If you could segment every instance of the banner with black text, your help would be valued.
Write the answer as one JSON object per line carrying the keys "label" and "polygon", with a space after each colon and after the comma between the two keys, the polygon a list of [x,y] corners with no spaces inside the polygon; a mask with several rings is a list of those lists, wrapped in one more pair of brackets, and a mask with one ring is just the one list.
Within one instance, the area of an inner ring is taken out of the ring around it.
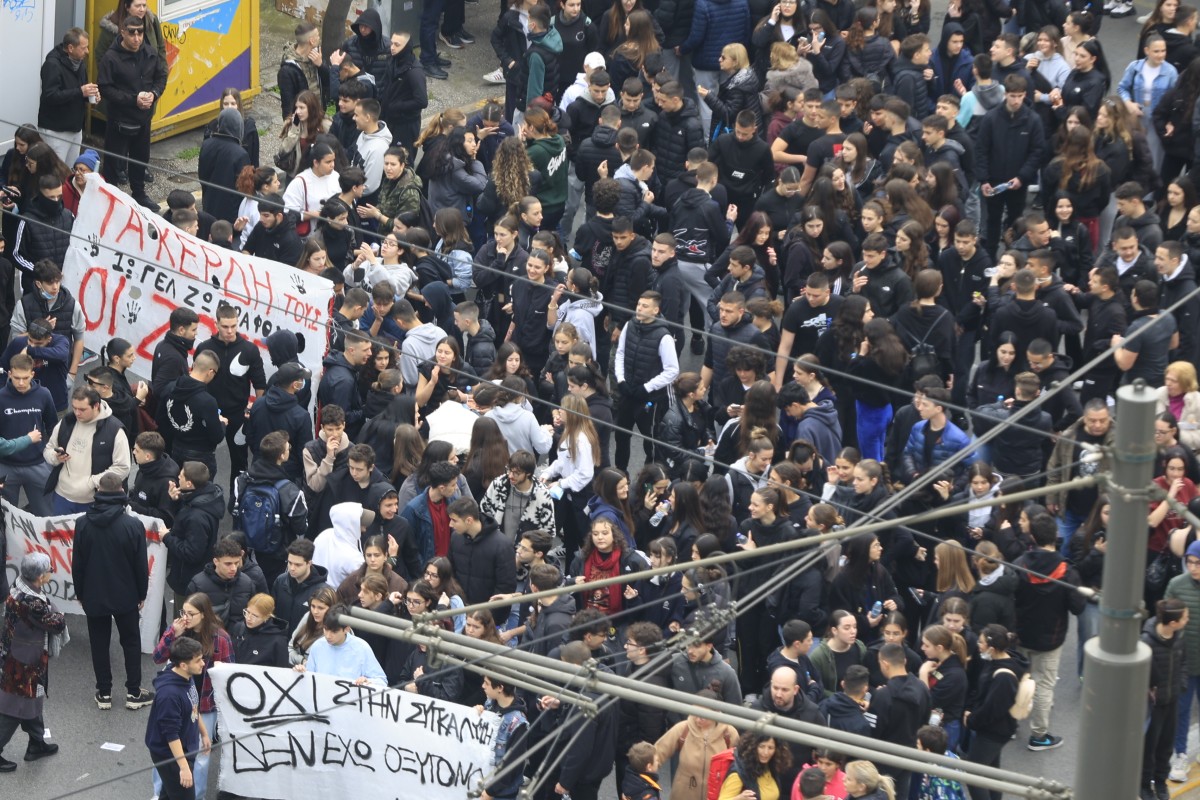
{"label": "banner with black text", "polygon": [[210,669],[222,738],[229,740],[221,759],[220,789],[237,795],[274,800],[309,797],[419,798],[423,800],[463,800],[487,775],[499,717],[491,712],[480,715],[472,708],[398,690],[354,684],[354,680],[277,668],[219,663]]}

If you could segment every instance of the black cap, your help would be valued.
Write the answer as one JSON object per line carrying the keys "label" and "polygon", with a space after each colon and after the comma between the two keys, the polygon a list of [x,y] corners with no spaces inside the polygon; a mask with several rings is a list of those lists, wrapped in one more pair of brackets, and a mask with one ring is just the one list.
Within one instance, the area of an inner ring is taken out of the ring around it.
{"label": "black cap", "polygon": [[280,366],[272,378],[273,385],[287,385],[300,380],[307,380],[311,378],[311,371],[298,362],[288,362]]}

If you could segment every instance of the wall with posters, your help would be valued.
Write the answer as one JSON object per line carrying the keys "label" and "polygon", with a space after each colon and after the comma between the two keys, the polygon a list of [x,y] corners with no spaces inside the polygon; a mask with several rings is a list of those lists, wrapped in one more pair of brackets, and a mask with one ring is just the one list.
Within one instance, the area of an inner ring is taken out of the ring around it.
{"label": "wall with posters", "polygon": [[[83,616],[83,610],[76,596],[72,576],[72,561],[75,523],[80,515],[37,517],[0,499],[6,538],[6,568],[9,586],[16,577],[20,559],[30,552],[41,552],[50,557],[52,568],[52,578],[46,589],[59,612]],[[132,513],[145,526],[148,552],[149,580],[147,597],[141,617],[141,648],[143,653],[152,653],[158,641],[158,626],[165,595],[167,554],[160,535],[167,525],[161,520]]]}
{"label": "wall with posters", "polygon": [[228,302],[240,311],[239,331],[263,350],[268,379],[274,370],[266,353],[265,339],[276,330],[291,330],[303,339],[300,361],[318,377],[321,372],[321,362],[327,350],[327,330],[333,298],[332,282],[270,260],[248,256],[203,241],[180,230],[135,202],[120,189],[92,174],[82,197],[71,243],[64,265],[64,284],[78,300],[85,320],[85,345],[95,353],[115,335],[133,342],[141,359],[151,360],[155,347],[169,329],[169,313],[181,305],[195,310],[200,318],[199,342],[216,331],[215,315],[219,302]]}

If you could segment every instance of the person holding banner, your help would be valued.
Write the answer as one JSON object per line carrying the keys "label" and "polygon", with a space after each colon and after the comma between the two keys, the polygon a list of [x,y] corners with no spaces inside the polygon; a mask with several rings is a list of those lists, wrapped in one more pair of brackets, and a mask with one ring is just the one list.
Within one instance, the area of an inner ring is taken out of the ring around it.
{"label": "person holding banner", "polygon": [[350,635],[350,627],[341,620],[343,616],[349,616],[349,610],[346,605],[339,604],[330,609],[322,619],[323,637],[312,645],[305,663],[294,666],[295,671],[334,675],[352,681],[356,686],[369,685],[386,689],[388,681],[383,669],[379,664],[369,644],[361,638]]}
{"label": "person holding banner", "polygon": [[86,513],[76,522],[72,558],[72,573],[76,593],[87,619],[93,669],[96,680],[95,702],[100,710],[111,709],[112,673],[109,648],[113,621],[115,620],[126,671],[126,708],[136,710],[152,704],[154,693],[141,688],[140,613],[147,597],[149,574],[145,525],[126,511],[130,501],[118,476],[106,474],[101,477],[95,499]]}
{"label": "person holding banner", "polygon": [[[51,578],[52,568],[50,558],[42,553],[34,552],[22,557],[18,575],[6,600],[4,627],[0,637],[0,653],[6,654],[0,661],[0,752],[20,726],[30,737],[23,760],[32,761],[58,753],[59,745],[45,742],[45,729],[42,717],[48,681],[48,656],[57,654],[67,641],[65,615],[56,609],[47,596],[44,588]],[[17,764],[0,756],[0,773],[15,771]]]}

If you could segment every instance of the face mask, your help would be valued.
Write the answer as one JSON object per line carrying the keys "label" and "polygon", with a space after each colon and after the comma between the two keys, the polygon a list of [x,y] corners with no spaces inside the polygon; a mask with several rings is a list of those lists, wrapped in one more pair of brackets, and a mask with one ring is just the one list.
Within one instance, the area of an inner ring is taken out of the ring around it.
{"label": "face mask", "polygon": [[54,299],[58,296],[56,294],[52,294],[44,290],[38,290],[42,298],[49,301]]}

